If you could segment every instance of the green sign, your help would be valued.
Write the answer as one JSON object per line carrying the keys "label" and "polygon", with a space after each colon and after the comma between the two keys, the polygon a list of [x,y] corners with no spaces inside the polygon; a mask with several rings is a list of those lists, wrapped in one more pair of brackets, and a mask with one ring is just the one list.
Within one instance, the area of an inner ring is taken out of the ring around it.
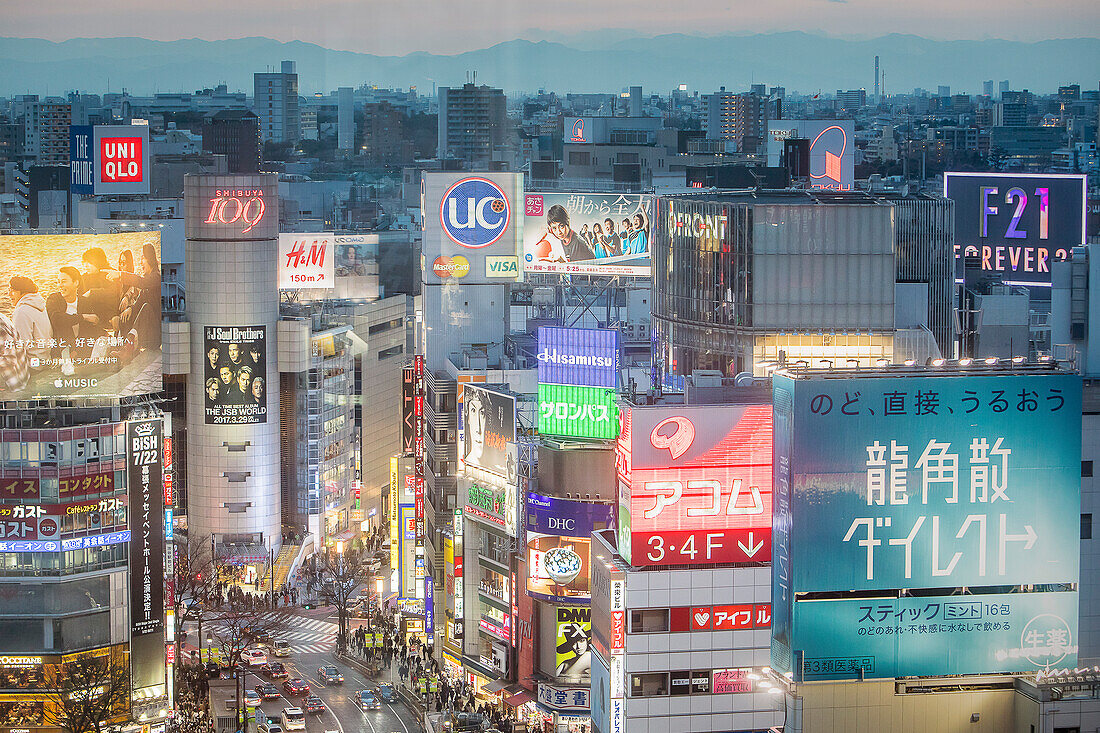
{"label": "green sign", "polygon": [[492,513],[500,514],[505,501],[503,492],[498,492],[476,484],[472,484],[469,489],[468,496],[468,503],[473,506]]}
{"label": "green sign", "polygon": [[603,387],[545,384],[538,384],[539,413],[538,428],[540,433],[568,437],[602,439],[616,439],[619,431],[619,413],[615,389]]}

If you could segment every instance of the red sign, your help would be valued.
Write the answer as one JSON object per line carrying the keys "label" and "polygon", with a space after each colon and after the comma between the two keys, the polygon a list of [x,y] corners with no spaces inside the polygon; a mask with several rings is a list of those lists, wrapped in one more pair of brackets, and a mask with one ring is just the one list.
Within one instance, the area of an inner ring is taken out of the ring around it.
{"label": "red sign", "polygon": [[114,183],[140,182],[144,180],[143,159],[143,140],[141,136],[128,136],[126,137],[104,137],[100,139],[100,151],[99,162],[101,175],[103,182]]}
{"label": "red sign", "polygon": [[241,234],[250,232],[263,218],[266,211],[263,189],[250,189],[246,190],[228,189],[216,189],[214,197],[209,200],[210,207],[207,218],[202,223],[211,224],[230,224],[239,223],[243,226]]}
{"label": "red sign", "polygon": [[173,442],[171,437],[165,437],[163,443],[164,465],[165,471],[171,470],[173,464],[172,460],[173,454]]}
{"label": "red sign", "polygon": [[610,641],[612,652],[620,652],[624,649],[625,641],[625,611],[611,611],[612,623]]}
{"label": "red sign", "polygon": [[13,478],[11,479],[0,479],[0,499],[38,499],[40,494],[39,481],[37,478]]}
{"label": "red sign", "polygon": [[175,664],[175,643],[171,642],[167,645],[167,653],[166,660],[169,665]]}
{"label": "red sign", "polygon": [[173,506],[173,473],[166,471],[163,476],[164,494],[164,502],[166,507],[170,507]]}
{"label": "red sign", "polygon": [[703,606],[671,609],[677,616],[686,610],[690,612],[690,626],[692,631],[715,630],[737,630],[769,628],[771,624],[771,604],[735,604],[737,605]]}
{"label": "red sign", "polygon": [[631,563],[638,566],[765,562],[771,560],[772,474],[772,405],[763,405],[729,405],[721,407],[633,408],[623,411],[616,463],[622,489],[619,502],[630,505]]}
{"label": "red sign", "polygon": [[713,670],[711,693],[716,694],[744,693],[752,691],[752,681],[748,676],[752,669],[748,668],[735,669]]}
{"label": "red sign", "polygon": [[115,490],[115,472],[110,472],[87,476],[71,477],[60,477],[59,482],[59,497],[63,500],[93,494],[111,492]]}

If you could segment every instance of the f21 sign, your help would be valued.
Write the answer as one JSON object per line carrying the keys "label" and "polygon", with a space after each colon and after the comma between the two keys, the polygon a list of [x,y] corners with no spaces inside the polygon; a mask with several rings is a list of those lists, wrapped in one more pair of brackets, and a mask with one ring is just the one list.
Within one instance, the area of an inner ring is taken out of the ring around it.
{"label": "f21 sign", "polygon": [[721,407],[633,407],[622,412],[620,436],[615,450],[619,488],[619,548],[629,548],[629,561],[637,566],[765,562],[771,558],[772,489],[772,423],[771,404],[763,405],[725,405]]}
{"label": "f21 sign", "polygon": [[982,272],[998,273],[1005,283],[1047,287],[1051,285],[1051,263],[1068,259],[1071,248],[1085,244],[1085,175],[1039,175],[1008,173],[963,173],[949,172],[944,174],[944,195],[955,202],[955,258],[973,258]]}

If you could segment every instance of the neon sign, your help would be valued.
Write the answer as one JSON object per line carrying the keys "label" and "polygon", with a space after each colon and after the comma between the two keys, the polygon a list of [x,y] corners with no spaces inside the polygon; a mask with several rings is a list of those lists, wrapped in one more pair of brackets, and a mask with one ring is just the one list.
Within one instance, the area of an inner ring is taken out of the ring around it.
{"label": "neon sign", "polygon": [[240,223],[247,226],[242,229],[242,234],[248,233],[263,219],[266,209],[263,189],[215,189],[215,195],[210,200],[210,209],[204,224],[227,224]]}
{"label": "neon sign", "polygon": [[[839,125],[828,126],[818,134],[810,146],[811,161],[815,160],[815,155],[823,154],[823,172],[816,174],[811,170],[809,177],[815,181],[810,185],[815,188],[825,188],[839,190],[851,190],[851,186],[846,186],[842,184],[843,164],[843,158],[847,145],[847,136],[845,132]],[[835,152],[837,137],[839,133],[839,152]],[[815,148],[820,143],[825,150],[820,151]],[[825,137],[827,133],[834,132],[831,136]]]}

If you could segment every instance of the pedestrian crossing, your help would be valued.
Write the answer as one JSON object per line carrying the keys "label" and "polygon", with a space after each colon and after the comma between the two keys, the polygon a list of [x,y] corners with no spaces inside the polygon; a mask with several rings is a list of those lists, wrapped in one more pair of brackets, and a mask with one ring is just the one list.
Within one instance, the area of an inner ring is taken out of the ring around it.
{"label": "pedestrian crossing", "polygon": [[[288,642],[292,653],[326,653],[334,650],[338,625],[335,622],[293,615],[280,612],[257,613],[256,625],[276,628],[274,637]],[[219,624],[215,621],[204,625],[205,628],[217,629]],[[194,629],[194,624],[188,623],[188,630]],[[269,648],[270,644],[263,645]]]}

